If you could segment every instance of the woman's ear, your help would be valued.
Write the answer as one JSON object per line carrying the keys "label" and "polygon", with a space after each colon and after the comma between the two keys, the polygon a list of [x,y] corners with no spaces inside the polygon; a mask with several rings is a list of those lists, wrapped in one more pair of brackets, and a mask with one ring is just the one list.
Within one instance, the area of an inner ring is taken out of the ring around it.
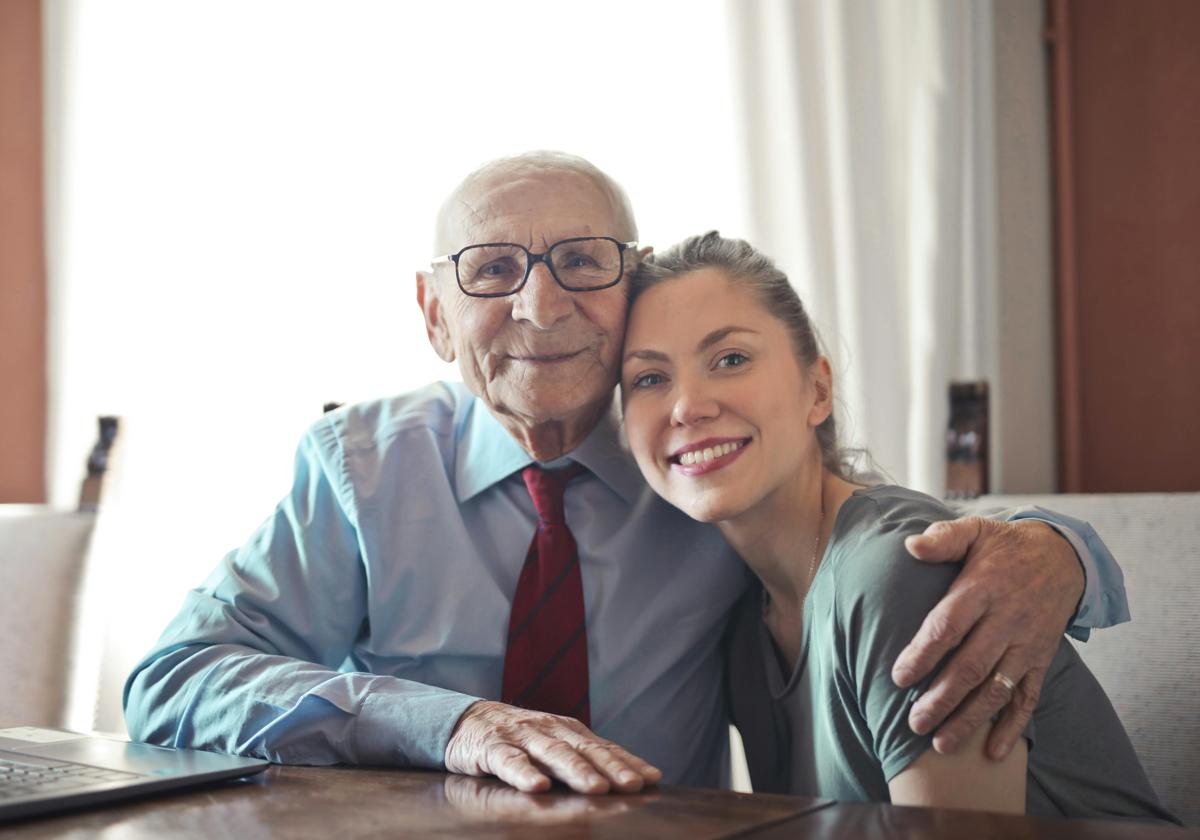
{"label": "woman's ear", "polygon": [[832,370],[828,358],[821,355],[809,368],[809,374],[813,387],[814,401],[808,416],[808,422],[811,427],[815,428],[825,421],[831,414],[833,410],[833,397]]}
{"label": "woman's ear", "polygon": [[441,310],[436,287],[438,279],[431,273],[417,271],[416,276],[416,296],[417,302],[422,311],[426,326],[428,339],[440,358],[446,362],[453,362],[456,358],[448,326]]}

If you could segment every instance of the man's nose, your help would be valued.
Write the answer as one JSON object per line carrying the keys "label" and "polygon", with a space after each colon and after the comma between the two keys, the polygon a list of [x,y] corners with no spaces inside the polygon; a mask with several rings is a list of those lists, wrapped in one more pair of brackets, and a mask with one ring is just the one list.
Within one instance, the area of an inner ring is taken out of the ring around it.
{"label": "man's nose", "polygon": [[692,426],[716,418],[720,412],[719,404],[704,383],[689,378],[677,382],[676,398],[672,408],[671,420],[673,425],[682,426]]}
{"label": "man's nose", "polygon": [[550,328],[570,316],[575,307],[573,293],[562,288],[557,282],[544,262],[535,264],[525,285],[515,296],[512,310],[514,319],[527,321],[537,328],[544,329]]}

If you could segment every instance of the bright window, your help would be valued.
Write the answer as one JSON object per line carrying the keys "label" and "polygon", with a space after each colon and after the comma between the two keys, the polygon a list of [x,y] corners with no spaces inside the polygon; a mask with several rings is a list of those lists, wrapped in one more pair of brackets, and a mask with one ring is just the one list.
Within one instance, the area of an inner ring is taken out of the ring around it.
{"label": "bright window", "polygon": [[243,539],[287,487],[294,444],[326,400],[347,401],[405,391],[435,379],[457,376],[430,351],[413,297],[413,272],[430,257],[433,218],[441,199],[462,175],[490,157],[536,148],[563,149],[591,159],[626,185],[638,214],[643,241],[663,245],[714,227],[745,234],[733,101],[721,0],[584,4],[553,2],[357,2],[108,0],[100,4],[49,0],[51,261],[53,280],[53,496],[58,504],[72,502],[97,413],[124,416],[122,501],[145,517],[130,551],[172,552],[171,561],[204,570]]}

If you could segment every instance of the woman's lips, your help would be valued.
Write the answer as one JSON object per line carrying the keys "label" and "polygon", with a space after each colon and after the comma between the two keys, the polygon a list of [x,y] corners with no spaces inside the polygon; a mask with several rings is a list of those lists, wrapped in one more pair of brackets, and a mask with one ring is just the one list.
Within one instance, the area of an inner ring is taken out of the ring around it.
{"label": "woman's lips", "polygon": [[[694,463],[682,463],[679,456],[673,456],[669,461],[672,471],[688,477],[692,477],[710,473],[729,465],[739,457],[750,444],[750,439],[743,439],[739,441],[731,441],[738,444],[733,450],[720,455],[714,454],[710,461],[700,456]],[[704,449],[691,449],[686,454],[697,453],[698,457],[703,454]]]}

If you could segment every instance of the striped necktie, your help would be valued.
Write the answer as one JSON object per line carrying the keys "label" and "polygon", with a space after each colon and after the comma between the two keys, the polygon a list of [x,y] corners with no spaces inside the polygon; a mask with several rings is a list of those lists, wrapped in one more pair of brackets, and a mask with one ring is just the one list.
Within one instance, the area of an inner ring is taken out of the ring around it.
{"label": "striped necktie", "polygon": [[587,638],[581,572],[575,541],[565,521],[564,492],[567,482],[585,470],[577,463],[566,469],[552,473],[532,464],[521,472],[538,514],[537,528],[530,545],[513,599],[508,632],[501,700],[512,705],[573,717],[590,726]]}

